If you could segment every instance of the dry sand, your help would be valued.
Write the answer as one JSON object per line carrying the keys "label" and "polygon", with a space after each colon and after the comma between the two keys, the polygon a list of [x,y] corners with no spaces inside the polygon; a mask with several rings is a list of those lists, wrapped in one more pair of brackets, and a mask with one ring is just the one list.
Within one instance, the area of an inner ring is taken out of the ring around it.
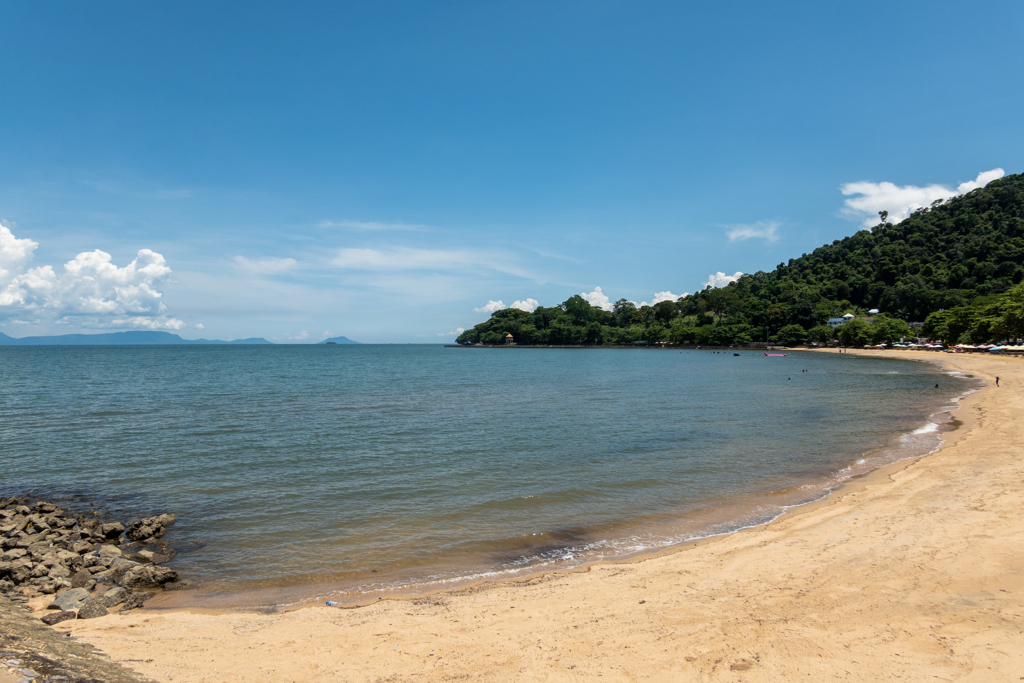
{"label": "dry sand", "polygon": [[357,609],[310,607],[273,615],[145,610],[58,625],[109,653],[112,658],[160,681],[341,681],[522,680],[811,681],[1024,681],[1024,360],[901,351],[900,358],[921,358],[976,375],[994,385],[965,399],[956,417],[964,423],[935,455],[886,467],[848,485],[825,500],[790,512],[771,524],[630,562],[602,564],[515,581],[497,582],[416,599],[385,600]]}

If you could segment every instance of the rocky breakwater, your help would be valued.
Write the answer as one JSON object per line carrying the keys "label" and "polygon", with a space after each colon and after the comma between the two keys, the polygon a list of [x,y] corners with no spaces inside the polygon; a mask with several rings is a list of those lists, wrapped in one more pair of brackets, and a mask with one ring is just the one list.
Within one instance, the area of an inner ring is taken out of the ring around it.
{"label": "rocky breakwater", "polygon": [[128,525],[115,521],[103,522],[98,513],[74,514],[60,508],[55,503],[16,497],[0,501],[0,592],[13,601],[23,603],[35,597],[52,594],[54,598],[43,621],[50,625],[69,619],[102,617],[118,606],[121,613],[140,607],[155,591],[172,587],[179,579],[176,571],[159,565],[173,557],[174,551],[158,541],[175,521],[174,515],[161,515],[140,520]]}

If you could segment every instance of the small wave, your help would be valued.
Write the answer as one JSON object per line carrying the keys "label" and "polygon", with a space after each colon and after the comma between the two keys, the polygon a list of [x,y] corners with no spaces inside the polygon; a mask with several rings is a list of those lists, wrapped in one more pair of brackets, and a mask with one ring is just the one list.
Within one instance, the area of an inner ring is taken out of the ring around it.
{"label": "small wave", "polygon": [[917,429],[911,432],[912,435],[924,434],[929,433],[936,432],[940,426],[934,422],[929,422],[924,426]]}

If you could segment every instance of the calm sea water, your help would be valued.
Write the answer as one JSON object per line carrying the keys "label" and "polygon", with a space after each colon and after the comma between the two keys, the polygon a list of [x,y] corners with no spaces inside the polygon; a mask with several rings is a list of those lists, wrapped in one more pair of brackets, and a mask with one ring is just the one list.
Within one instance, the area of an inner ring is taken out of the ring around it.
{"label": "calm sea water", "polygon": [[180,520],[168,537],[182,552],[169,564],[201,589],[186,598],[206,604],[281,604],[312,596],[354,599],[383,590],[417,590],[485,576],[500,576],[633,553],[770,519],[788,506],[819,497],[842,480],[879,464],[933,449],[938,442],[937,414],[967,383],[923,363],[799,352],[779,359],[748,351],[739,356],[704,351],[516,349],[448,349],[437,346],[256,346],[248,347],[0,347],[0,493],[29,491],[100,506],[126,518],[173,511]]}

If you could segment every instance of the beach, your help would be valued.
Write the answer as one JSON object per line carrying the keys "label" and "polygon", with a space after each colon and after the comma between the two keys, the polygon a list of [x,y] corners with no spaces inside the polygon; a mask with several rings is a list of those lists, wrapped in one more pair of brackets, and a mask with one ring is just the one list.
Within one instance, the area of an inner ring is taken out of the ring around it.
{"label": "beach", "polygon": [[147,609],[93,619],[64,622],[56,627],[96,646],[118,662],[159,681],[581,680],[764,681],[795,680],[923,680],[1006,681],[1024,678],[1024,434],[1024,361],[975,355],[866,351],[857,353],[939,362],[948,370],[976,375],[990,385],[964,399],[954,417],[960,423],[935,454],[889,465],[845,485],[826,499],[792,510],[769,524],[639,557],[417,597],[388,599],[349,609],[315,606],[275,613]]}

